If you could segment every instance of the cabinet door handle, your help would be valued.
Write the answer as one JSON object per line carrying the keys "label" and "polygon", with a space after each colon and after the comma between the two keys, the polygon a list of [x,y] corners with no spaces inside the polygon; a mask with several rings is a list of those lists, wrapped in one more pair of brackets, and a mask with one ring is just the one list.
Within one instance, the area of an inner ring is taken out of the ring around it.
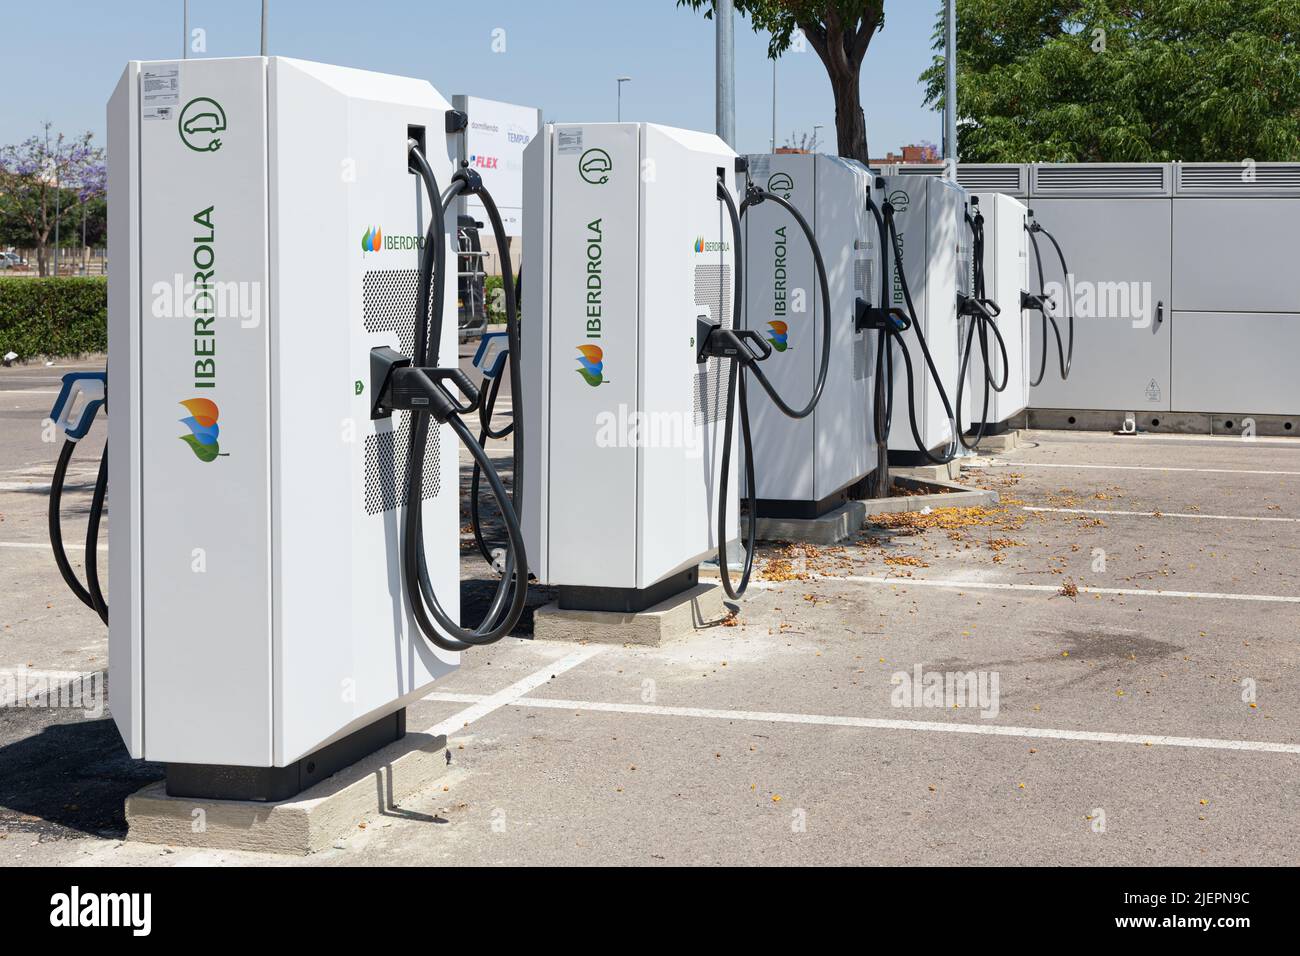
{"label": "cabinet door handle", "polygon": [[1164,316],[1163,301],[1158,301],[1157,303],[1155,319],[1156,325],[1158,327],[1162,325]]}

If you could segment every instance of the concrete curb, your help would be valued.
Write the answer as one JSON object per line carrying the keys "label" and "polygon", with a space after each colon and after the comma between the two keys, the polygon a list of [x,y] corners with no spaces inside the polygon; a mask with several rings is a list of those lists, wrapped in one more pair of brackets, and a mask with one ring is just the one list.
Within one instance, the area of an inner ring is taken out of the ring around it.
{"label": "concrete curb", "polygon": [[691,636],[696,630],[717,626],[730,615],[732,609],[724,600],[722,588],[716,584],[701,582],[692,588],[642,612],[634,613],[560,609],[556,602],[537,609],[534,619],[534,639],[573,642],[586,642],[659,646],[669,640]]}
{"label": "concrete curb", "polygon": [[862,528],[867,514],[867,503],[854,499],[818,518],[810,519],[778,518],[758,518],[755,537],[761,541],[795,541],[821,545],[832,545],[851,537]]}
{"label": "concrete curb", "polygon": [[287,801],[275,802],[208,800],[167,796],[163,782],[152,784],[126,798],[127,840],[156,844],[305,855],[322,850],[355,831],[359,823],[394,812],[401,803],[428,787],[445,772],[446,737],[414,732],[393,743]]}

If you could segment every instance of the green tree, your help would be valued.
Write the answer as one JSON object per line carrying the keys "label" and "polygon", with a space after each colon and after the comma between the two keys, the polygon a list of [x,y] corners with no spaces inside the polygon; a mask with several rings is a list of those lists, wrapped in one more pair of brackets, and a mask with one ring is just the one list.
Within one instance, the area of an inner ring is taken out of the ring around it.
{"label": "green tree", "polygon": [[[42,276],[47,274],[47,248],[57,234],[61,248],[67,238],[75,236],[75,244],[80,245],[79,230],[82,201],[97,191],[103,193],[102,184],[85,193],[90,184],[102,182],[102,151],[93,146],[90,132],[71,139],[60,133],[51,138],[51,124],[46,123],[41,135],[32,137],[20,144],[0,147],[0,221],[6,223],[2,231],[11,235],[18,230],[38,251],[38,268]],[[74,222],[79,225],[74,235],[68,232]]]}
{"label": "green tree", "polygon": [[[769,56],[775,58],[804,39],[818,55],[827,71],[835,103],[838,155],[868,163],[868,138],[860,91],[861,66],[873,37],[884,25],[884,0],[735,0],[735,10],[749,17],[753,29],[770,33]],[[706,19],[713,16],[713,0],[677,0],[678,4],[696,10],[704,9]]]}
{"label": "green tree", "polygon": [[[1300,160],[1300,0],[957,0],[959,157],[968,162],[1240,161]],[[926,104],[943,109],[943,62],[941,52],[921,78],[927,85]],[[942,17],[936,24],[936,50],[942,50]]]}

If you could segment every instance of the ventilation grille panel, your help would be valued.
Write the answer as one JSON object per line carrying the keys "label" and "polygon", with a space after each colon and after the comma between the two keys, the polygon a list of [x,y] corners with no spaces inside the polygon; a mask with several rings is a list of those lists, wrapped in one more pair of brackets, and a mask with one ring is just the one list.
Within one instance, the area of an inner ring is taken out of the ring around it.
{"label": "ventilation grille panel", "polygon": [[957,178],[960,185],[971,191],[994,192],[1023,197],[1028,191],[1028,177],[1023,166],[1011,165],[994,165],[971,164],[958,166]]}
{"label": "ventilation grille panel", "polygon": [[[730,265],[718,264],[714,265],[696,265],[695,270],[695,305],[701,307],[707,307],[712,321],[727,329],[732,328],[732,274]],[[700,426],[721,420],[725,412],[725,390],[724,361],[717,358],[709,358],[693,380],[693,413],[695,425]]]}
{"label": "ventilation grille panel", "polygon": [[1177,168],[1177,182],[1176,191],[1178,195],[1189,195],[1300,196],[1300,163],[1263,163],[1248,165],[1237,163],[1207,164],[1180,164]]}
{"label": "ventilation grille panel", "polygon": [[397,332],[401,350],[408,355],[413,353],[415,326],[414,320],[419,282],[419,269],[367,270],[363,276],[363,321],[366,332]]}
{"label": "ventilation grille panel", "polygon": [[1170,166],[1166,164],[1102,164],[1042,164],[1032,167],[1032,192],[1034,196],[1108,195],[1166,196],[1171,194]]}
{"label": "ventilation grille panel", "polygon": [[[407,503],[406,482],[410,432],[409,413],[399,412],[394,415],[394,420],[401,419],[397,426],[365,437],[365,511],[369,515],[390,511]],[[422,498],[429,501],[440,493],[440,427],[431,422],[424,460]]]}

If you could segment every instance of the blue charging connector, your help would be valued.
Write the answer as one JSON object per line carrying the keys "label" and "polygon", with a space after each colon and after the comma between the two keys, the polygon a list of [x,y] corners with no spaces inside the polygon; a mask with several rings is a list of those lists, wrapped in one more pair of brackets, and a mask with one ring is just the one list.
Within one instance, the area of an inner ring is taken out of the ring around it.
{"label": "blue charging connector", "polygon": [[50,414],[50,418],[58,428],[62,429],[66,438],[74,442],[84,437],[89,431],[98,412],[105,406],[107,398],[107,372],[71,372],[63,376],[61,389]]}

